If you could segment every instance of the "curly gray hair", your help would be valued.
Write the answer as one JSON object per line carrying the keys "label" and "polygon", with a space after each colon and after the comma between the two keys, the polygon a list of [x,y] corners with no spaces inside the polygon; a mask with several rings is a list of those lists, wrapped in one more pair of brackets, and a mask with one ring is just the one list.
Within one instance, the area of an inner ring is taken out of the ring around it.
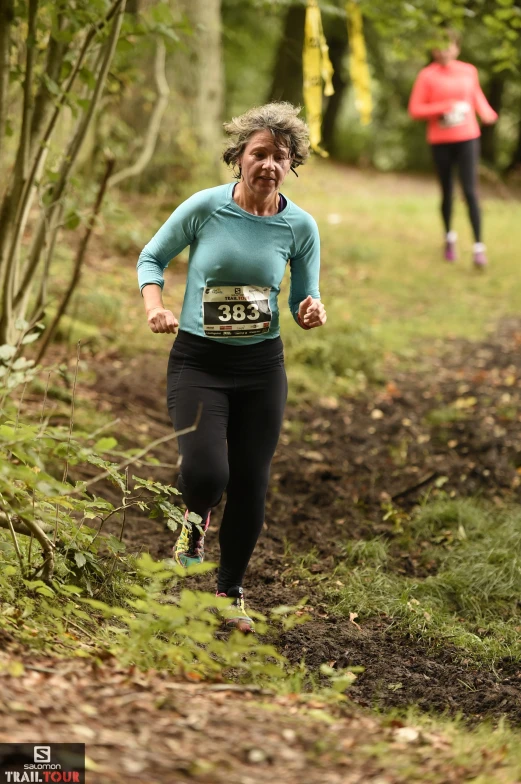
{"label": "curly gray hair", "polygon": [[276,144],[287,148],[290,154],[292,170],[303,164],[308,157],[310,152],[309,129],[305,122],[298,117],[302,107],[297,107],[288,102],[272,102],[259,107],[253,107],[243,114],[224,124],[224,130],[231,138],[223,153],[223,159],[229,165],[237,164],[251,136],[258,131],[269,130],[274,137]]}

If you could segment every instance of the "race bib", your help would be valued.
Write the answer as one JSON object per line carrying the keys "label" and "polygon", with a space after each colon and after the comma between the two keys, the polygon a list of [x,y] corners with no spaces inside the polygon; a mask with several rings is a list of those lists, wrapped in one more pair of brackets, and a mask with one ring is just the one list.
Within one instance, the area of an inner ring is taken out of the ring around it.
{"label": "race bib", "polygon": [[269,331],[272,317],[269,300],[270,287],[239,286],[204,287],[202,304],[203,312],[203,327],[205,335],[209,337],[236,338],[265,334]]}
{"label": "race bib", "polygon": [[456,102],[453,106],[452,110],[442,115],[440,122],[440,125],[445,128],[461,126],[466,121],[470,107],[466,102]]}

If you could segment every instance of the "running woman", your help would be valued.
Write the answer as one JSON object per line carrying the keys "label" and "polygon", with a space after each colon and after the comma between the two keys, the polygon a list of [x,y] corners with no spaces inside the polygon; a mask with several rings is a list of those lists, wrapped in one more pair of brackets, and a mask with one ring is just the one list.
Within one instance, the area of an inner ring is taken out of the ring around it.
{"label": "running woman", "polygon": [[[287,384],[279,325],[278,295],[288,261],[291,270],[289,306],[296,323],[305,331],[324,325],[327,317],[319,292],[320,240],[315,220],[279,191],[289,171],[304,163],[309,154],[309,129],[298,116],[299,109],[284,101],[254,108],[223,126],[230,139],[222,157],[234,170],[237,181],[200,191],[181,204],[142,251],[138,263],[138,277],[150,329],[155,333],[178,333],[170,354],[167,376],[167,405],[175,430],[181,430],[194,423],[199,407],[203,410],[197,431],[179,437],[181,464],[178,485],[187,509],[183,528],[174,548],[174,559],[182,566],[203,562],[204,540],[212,509],[218,504],[225,489],[227,494],[219,537],[221,555],[216,594],[234,598],[227,623],[245,632],[253,631],[253,622],[245,610],[242,586],[244,575],[263,525],[270,466],[280,433],[287,393]],[[187,282],[179,321],[162,303],[163,273],[169,262],[185,248],[190,246]],[[189,522],[190,511],[202,517],[200,527]]]}
{"label": "running woman", "polygon": [[480,149],[480,129],[476,117],[476,111],[484,124],[493,124],[498,116],[488,102],[480,87],[477,69],[471,64],[459,61],[460,43],[459,35],[454,31],[448,31],[446,47],[432,51],[434,62],[421,70],[414,84],[409,103],[409,113],[416,120],[427,120],[427,139],[432,148],[434,162],[442,190],[441,210],[446,234],[444,252],[446,261],[453,262],[457,257],[456,245],[457,235],[451,228],[453,197],[453,168],[457,164],[474,236],[473,263],[478,268],[484,268],[487,263],[486,251],[481,234],[481,216],[477,190],[477,171]]}

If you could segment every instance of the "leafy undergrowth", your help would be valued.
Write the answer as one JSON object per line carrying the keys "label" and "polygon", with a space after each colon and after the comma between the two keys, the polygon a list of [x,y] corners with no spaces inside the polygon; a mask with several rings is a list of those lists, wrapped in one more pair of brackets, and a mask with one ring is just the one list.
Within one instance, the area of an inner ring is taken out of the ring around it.
{"label": "leafy undergrowth", "polygon": [[[277,683],[281,688],[302,691],[314,688],[314,676],[303,667],[291,668],[283,656],[257,636],[233,632],[225,637],[218,635],[232,600],[184,588],[185,578],[215,568],[211,563],[184,569],[168,561],[155,561],[149,554],[129,555],[122,540],[127,513],[135,507],[152,518],[160,516],[174,533],[184,522],[183,513],[174,501],[179,492],[169,485],[132,475],[128,469],[148,450],[135,450],[119,453],[119,463],[110,459],[118,444],[115,438],[74,430],[75,389],[72,395],[69,423],[52,425],[44,418],[45,398],[39,421],[24,421],[12,398],[16,389],[33,384],[35,371],[31,361],[17,359],[17,347],[3,346],[3,373],[0,377],[0,455],[2,459],[0,474],[0,630],[11,640],[30,649],[95,659],[110,654],[123,664],[146,671],[151,668],[201,680],[243,680],[253,683]],[[350,671],[323,671],[329,684],[320,687],[325,695],[338,696],[354,678]],[[296,614],[293,607],[273,608],[271,618],[285,630],[306,619],[304,613]],[[122,499],[118,507],[90,489],[104,478],[117,488]],[[73,481],[68,478],[77,465],[91,465],[97,473],[89,481]],[[119,538],[103,529],[111,518],[120,520]],[[266,628],[263,617],[256,613],[260,635]]]}
{"label": "leafy undergrowth", "polygon": [[[396,628],[429,646],[442,646],[448,642],[460,649],[462,658],[471,658],[478,662],[493,664],[503,658],[521,658],[521,514],[518,508],[503,509],[466,499],[447,499],[427,503],[416,511],[392,541],[379,537],[349,542],[344,546],[343,557],[334,574],[333,588],[326,593],[333,610],[348,615],[355,611],[360,619],[378,617],[391,620]],[[415,577],[400,574],[401,560],[395,556],[406,551],[416,560],[419,568]]]}

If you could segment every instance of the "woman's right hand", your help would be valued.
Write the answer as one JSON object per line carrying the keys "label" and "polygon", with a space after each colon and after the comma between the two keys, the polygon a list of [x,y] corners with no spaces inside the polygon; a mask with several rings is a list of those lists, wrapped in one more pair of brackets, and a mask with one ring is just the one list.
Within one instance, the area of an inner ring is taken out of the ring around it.
{"label": "woman's right hand", "polygon": [[149,326],[152,332],[157,333],[170,333],[175,334],[179,324],[177,319],[170,310],[165,309],[161,306],[157,306],[149,309],[147,312],[147,318]]}

